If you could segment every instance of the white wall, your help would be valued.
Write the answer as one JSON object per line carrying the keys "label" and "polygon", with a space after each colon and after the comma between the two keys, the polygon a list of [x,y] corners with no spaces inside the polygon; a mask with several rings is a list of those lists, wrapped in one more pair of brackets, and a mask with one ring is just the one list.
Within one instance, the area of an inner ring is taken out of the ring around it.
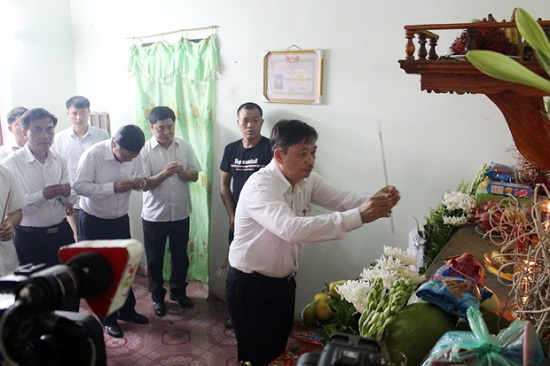
{"label": "white wall", "polygon": [[[265,115],[264,133],[268,135],[273,123],[282,118],[299,118],[313,125],[320,134],[316,171],[331,181],[347,189],[374,191],[385,185],[376,120],[381,118],[389,180],[401,190],[402,200],[394,211],[395,232],[391,233],[389,220],[380,220],[350,234],[345,240],[308,246],[298,276],[298,309],[329,281],[357,277],[362,269],[380,256],[383,244],[407,248],[407,231],[416,226],[415,217],[422,224],[431,207],[436,206],[447,189],[453,189],[463,180],[469,181],[483,163],[511,161],[506,151],[512,144],[512,139],[501,112],[483,95],[437,95],[420,91],[419,76],[406,74],[397,63],[405,57],[404,24],[464,23],[491,13],[500,20],[509,18],[514,7],[521,5],[537,17],[550,18],[550,8],[545,2],[501,0],[446,2],[431,0],[422,2],[398,1],[378,2],[363,0],[281,0],[274,2],[251,0],[228,1],[224,0],[192,1],[161,0],[89,1],[70,0],[73,42],[64,42],[65,52],[74,54],[75,90],[49,88],[47,94],[32,94],[32,99],[14,100],[13,104],[44,105],[44,99],[64,101],[74,93],[87,96],[92,102],[92,109],[110,111],[113,130],[134,120],[132,80],[127,75],[128,50],[131,44],[125,37],[153,34],[184,28],[217,25],[223,69],[218,82],[214,135],[214,174],[212,204],[212,229],[210,254],[211,292],[223,294],[224,282],[214,274],[226,251],[227,221],[219,195],[217,169],[225,144],[240,137],[236,122],[236,107],[246,101],[260,101],[262,88],[262,52],[266,50],[284,50],[293,45],[306,49],[325,49],[324,103],[320,105],[261,104]],[[24,74],[17,74],[24,86],[36,81],[45,90],[52,75],[69,73],[64,65],[48,64],[52,72],[30,81]],[[139,219],[140,198],[136,194],[132,203],[133,234],[141,239]],[[460,32],[453,31],[449,33],[442,32],[438,50],[441,55]],[[48,37],[51,43],[66,36],[64,28],[55,28],[56,37]],[[67,16],[66,1],[57,0],[53,6]],[[17,3],[20,10],[43,2],[28,0]],[[207,31],[189,34],[192,38],[209,35]]]}
{"label": "white wall", "polygon": [[32,0],[3,0],[0,4],[0,48],[1,52],[0,91],[0,115],[3,122],[2,131],[4,137],[11,141],[13,136],[6,128],[5,118],[8,111],[15,106],[23,106],[29,108],[39,107],[46,108],[59,119],[58,130],[68,126],[66,115],[65,101],[76,92],[70,9],[68,0],[53,0],[45,2]]}

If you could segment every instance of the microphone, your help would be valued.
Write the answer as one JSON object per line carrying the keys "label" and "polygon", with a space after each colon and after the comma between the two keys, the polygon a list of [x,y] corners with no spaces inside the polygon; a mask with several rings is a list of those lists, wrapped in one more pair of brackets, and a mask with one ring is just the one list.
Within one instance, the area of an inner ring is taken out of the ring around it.
{"label": "microphone", "polygon": [[139,265],[143,252],[143,246],[139,241],[132,239],[124,239],[122,240],[106,240],[84,241],[60,248],[58,254],[61,262],[67,265],[78,280],[76,288],[76,296],[84,298],[92,310],[98,317],[103,318],[117,310],[124,304]]}

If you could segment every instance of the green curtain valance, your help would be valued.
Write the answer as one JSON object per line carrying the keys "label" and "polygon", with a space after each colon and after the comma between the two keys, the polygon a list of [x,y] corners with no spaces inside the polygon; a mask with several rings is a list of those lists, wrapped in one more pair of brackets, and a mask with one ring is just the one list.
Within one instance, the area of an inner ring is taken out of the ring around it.
{"label": "green curtain valance", "polygon": [[148,46],[132,46],[129,61],[128,70],[131,74],[158,81],[167,81],[172,78],[177,77],[182,77],[193,80],[204,80],[216,78],[219,71],[219,63],[217,41],[216,35],[212,35],[204,39],[198,41],[190,40],[185,38],[176,43],[171,43],[163,41],[155,42]]}

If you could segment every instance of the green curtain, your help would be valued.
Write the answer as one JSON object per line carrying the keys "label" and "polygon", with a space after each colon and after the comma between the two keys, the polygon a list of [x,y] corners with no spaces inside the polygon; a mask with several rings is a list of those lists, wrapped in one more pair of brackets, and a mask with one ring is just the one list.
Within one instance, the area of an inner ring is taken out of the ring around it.
{"label": "green curtain", "polygon": [[[136,109],[137,123],[143,130],[147,138],[151,137],[148,120],[149,113],[153,107],[161,105],[172,107],[177,117],[176,126],[176,135],[189,141],[192,145],[202,168],[197,182],[190,185],[192,204],[193,209],[190,218],[190,234],[188,252],[190,260],[189,279],[208,283],[208,255],[210,198],[212,174],[212,124],[215,99],[215,81],[219,71],[219,58],[216,34],[198,41],[183,39],[175,44],[161,41],[149,45],[132,47],[128,68],[136,83]],[[168,280],[170,271],[170,257],[168,249],[165,256],[164,275]]]}

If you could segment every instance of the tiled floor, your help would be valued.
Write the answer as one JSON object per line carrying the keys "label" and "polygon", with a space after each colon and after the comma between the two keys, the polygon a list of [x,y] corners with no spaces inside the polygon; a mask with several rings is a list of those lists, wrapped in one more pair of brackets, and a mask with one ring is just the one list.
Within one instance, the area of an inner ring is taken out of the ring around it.
{"label": "tiled floor", "polygon": [[[153,314],[153,306],[146,285],[146,277],[137,274],[133,286],[137,301],[136,310],[141,314],[148,316],[150,323],[146,325],[138,325],[118,321],[125,334],[124,338],[113,338],[104,333],[107,356],[109,366],[136,365],[151,365],[173,366],[177,365],[210,366],[236,366],[237,360],[236,339],[232,330],[227,330],[223,323],[228,316],[224,302],[214,297],[207,298],[208,289],[206,285],[196,282],[189,283],[188,294],[196,305],[193,309],[184,309],[166,297],[167,315],[161,319]],[[82,312],[89,312],[86,303],[82,300]]]}
{"label": "tiled floor", "polygon": [[[124,338],[114,338],[104,333],[108,366],[188,366],[235,366],[237,362],[237,342],[233,331],[225,327],[224,322],[228,315],[224,301],[214,296],[208,297],[208,288],[204,283],[190,282],[187,292],[196,306],[192,309],[184,309],[166,296],[167,316],[160,318],[153,314],[153,305],[147,287],[147,277],[138,274],[134,281],[133,288],[137,301],[136,309],[138,313],[148,316],[150,322],[145,326],[118,321],[125,334]],[[311,335],[301,327],[298,321],[287,346],[287,352],[270,365],[295,365],[298,353],[320,350],[317,346],[299,341],[295,338],[307,338]],[[85,301],[81,300],[81,312],[91,313]]]}

